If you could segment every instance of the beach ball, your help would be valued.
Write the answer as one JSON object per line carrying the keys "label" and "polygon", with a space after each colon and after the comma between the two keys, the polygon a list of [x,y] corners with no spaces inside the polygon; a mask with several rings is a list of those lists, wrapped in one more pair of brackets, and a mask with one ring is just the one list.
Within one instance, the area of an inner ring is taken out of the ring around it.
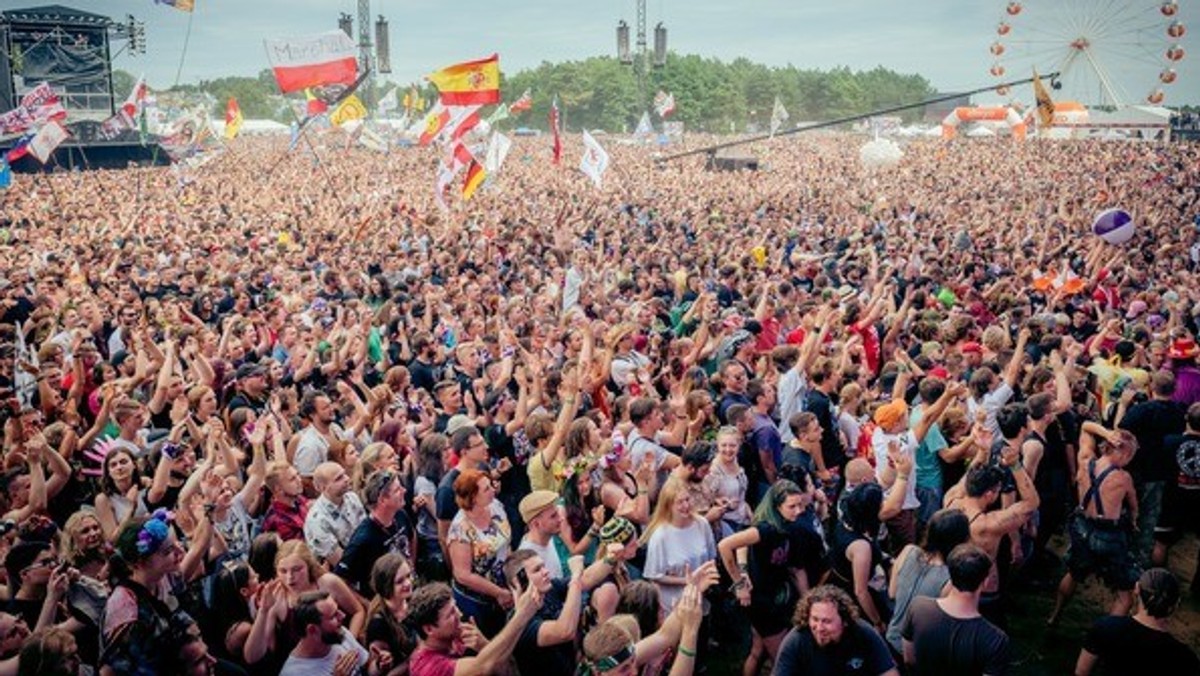
{"label": "beach ball", "polygon": [[1101,211],[1093,221],[1091,228],[1093,233],[1100,237],[1109,244],[1118,245],[1128,242],[1135,235],[1135,225],[1129,213],[1121,209],[1114,208]]}

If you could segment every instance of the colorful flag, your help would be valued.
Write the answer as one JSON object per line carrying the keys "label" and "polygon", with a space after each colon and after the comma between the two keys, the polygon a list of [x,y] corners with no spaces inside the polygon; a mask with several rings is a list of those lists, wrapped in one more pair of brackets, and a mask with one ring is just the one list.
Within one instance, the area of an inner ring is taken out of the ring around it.
{"label": "colorful flag", "polygon": [[434,106],[424,117],[412,125],[409,130],[409,135],[418,137],[418,145],[428,145],[441,131],[450,119],[450,110],[443,106],[439,100]]}
{"label": "colorful flag", "polygon": [[523,94],[508,107],[508,110],[510,114],[528,111],[532,106],[531,89],[526,89]]}
{"label": "colorful flag", "polygon": [[484,168],[489,175],[493,175],[498,173],[511,147],[512,143],[508,137],[498,131],[494,131],[486,152]]}
{"label": "colorful flag", "polygon": [[288,93],[316,86],[339,84],[349,86],[355,83],[358,71],[354,44],[346,33],[339,29],[319,34],[296,37],[264,40],[268,57],[281,92]]}
{"label": "colorful flag", "polygon": [[10,164],[4,159],[0,157],[0,188],[8,188],[12,182],[12,174]]}
{"label": "colorful flag", "polygon": [[500,103],[500,85],[498,55],[494,54],[487,58],[448,66],[427,76],[428,80],[439,89],[441,102],[448,105],[484,105]]}
{"label": "colorful flag", "polygon": [[305,113],[307,117],[314,117],[328,111],[328,105],[326,101],[315,94],[311,88],[305,88],[304,91],[306,102]]}
{"label": "colorful flag", "polygon": [[155,0],[155,4],[162,4],[174,7],[176,9],[187,12],[193,12],[194,8],[194,0]]}
{"label": "colorful flag", "polygon": [[444,199],[444,194],[460,171],[467,167],[474,161],[474,157],[464,143],[454,143],[448,156],[441,161],[435,178],[435,200],[441,209],[447,209]]}
{"label": "colorful flag", "polygon": [[330,121],[335,126],[340,126],[352,120],[359,120],[367,118],[367,112],[365,107],[359,98],[355,95],[351,94],[342,101],[334,110],[330,115]]}
{"label": "colorful flag", "polygon": [[589,177],[597,188],[601,188],[603,175],[608,167],[610,159],[608,154],[586,129],[583,133],[584,152],[581,158],[579,167],[580,171]]}
{"label": "colorful flag", "polygon": [[487,173],[484,167],[476,160],[473,157],[466,173],[462,190],[462,197],[464,201],[469,200],[487,177]]}
{"label": "colorful flag", "polygon": [[489,125],[493,125],[501,121],[509,118],[510,107],[502,103],[497,106],[490,116],[486,120]]}
{"label": "colorful flag", "polygon": [[670,115],[675,109],[675,101],[673,95],[660,90],[656,95],[654,101],[654,105],[656,112],[660,117],[664,118]]}
{"label": "colorful flag", "polygon": [[16,141],[16,143],[6,152],[6,159],[9,164],[14,163],[22,157],[29,153],[29,147],[34,137],[34,133],[28,133]]}
{"label": "colorful flag", "polygon": [[382,114],[386,114],[399,108],[400,103],[398,98],[397,87],[394,87],[378,101],[377,110]]}
{"label": "colorful flag", "polygon": [[18,106],[12,110],[0,115],[0,134],[11,134],[23,132],[33,126],[34,122],[34,118],[31,112],[23,106]]}
{"label": "colorful flag", "polygon": [[560,163],[562,148],[560,134],[560,113],[556,96],[552,99],[552,104],[549,115],[549,124],[553,137],[553,156],[552,160],[554,164]]}
{"label": "colorful flag", "polygon": [[228,101],[225,116],[225,123],[224,136],[227,140],[231,140],[237,137],[243,124],[244,118],[239,106],[235,98],[231,96]]}
{"label": "colorful flag", "polygon": [[43,164],[47,163],[55,150],[69,135],[66,129],[57,121],[50,121],[40,129],[29,144],[29,152]]}
{"label": "colorful flag", "polygon": [[145,81],[144,74],[136,82],[126,100],[121,107],[121,111],[127,116],[130,121],[132,126],[132,121],[137,115],[144,105],[147,97],[148,91]]}
{"label": "colorful flag", "polygon": [[1043,84],[1035,68],[1034,71],[1034,80],[1033,84],[1034,88],[1038,120],[1041,127],[1048,127],[1053,124],[1054,112],[1054,104],[1047,90]]}
{"label": "colorful flag", "polygon": [[774,102],[770,123],[770,135],[773,137],[780,127],[789,119],[789,115],[777,96]]}

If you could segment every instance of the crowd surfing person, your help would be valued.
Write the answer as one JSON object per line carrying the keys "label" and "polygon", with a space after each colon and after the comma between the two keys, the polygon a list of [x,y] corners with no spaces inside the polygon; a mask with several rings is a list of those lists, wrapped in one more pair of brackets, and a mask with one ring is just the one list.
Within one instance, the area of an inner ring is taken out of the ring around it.
{"label": "crowd surfing person", "polygon": [[[379,674],[503,673],[691,674],[751,636],[743,673],[933,673],[961,669],[1003,673],[1028,650],[1003,632],[1015,596],[1060,584],[1056,613],[1094,572],[1117,596],[1080,646],[1078,672],[1125,666],[1122,639],[1184,664],[1195,655],[1169,635],[1166,621],[1186,594],[1167,566],[1172,545],[1193,536],[1200,425],[1200,234],[1195,226],[1200,149],[1187,145],[911,142],[900,168],[866,174],[858,160],[859,138],[837,135],[774,142],[760,149],[771,169],[751,175],[707,172],[698,161],[656,167],[637,147],[611,149],[624,172],[597,191],[538,159],[545,148],[518,140],[515,151],[529,155],[467,204],[442,215],[427,194],[424,154],[317,148],[331,189],[313,192],[308,162],[275,162],[286,148],[267,139],[196,169],[50,174],[0,192],[0,415],[2,419],[0,672]],[[1116,248],[1086,232],[1095,211],[1117,205],[1135,214],[1136,240]]]}

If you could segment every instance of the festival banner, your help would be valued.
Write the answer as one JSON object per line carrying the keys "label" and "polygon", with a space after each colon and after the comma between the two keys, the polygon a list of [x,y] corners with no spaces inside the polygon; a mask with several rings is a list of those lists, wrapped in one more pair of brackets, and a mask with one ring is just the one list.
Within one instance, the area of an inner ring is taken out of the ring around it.
{"label": "festival banner", "polygon": [[597,188],[602,188],[602,178],[609,165],[610,158],[608,154],[586,129],[583,133],[584,152],[581,158],[579,167],[580,171],[589,177]]}
{"label": "festival banner", "polygon": [[231,96],[228,101],[225,116],[225,120],[224,139],[231,140],[236,138],[239,133],[244,121],[243,115],[237,102],[235,97]]}
{"label": "festival banner", "polygon": [[354,44],[346,33],[340,30],[333,30],[321,34],[264,40],[268,57],[281,92],[288,93],[318,86],[339,84],[350,86],[355,82],[358,71]]}
{"label": "festival banner", "polygon": [[173,7],[178,10],[190,13],[194,11],[194,0],[155,0],[155,4],[161,4]]}
{"label": "festival banner", "polygon": [[42,127],[29,144],[29,152],[43,164],[47,163],[55,150],[70,134],[60,123],[52,120]]}
{"label": "festival banner", "polygon": [[22,132],[30,128],[34,123],[34,118],[31,112],[23,106],[20,106],[0,115],[0,134],[13,134]]}
{"label": "festival banner", "polygon": [[428,80],[436,86],[440,94],[440,100],[447,105],[484,105],[500,103],[499,57],[496,53],[487,58],[448,66],[427,76]]}
{"label": "festival banner", "polygon": [[52,120],[62,120],[67,116],[67,112],[61,103],[59,97],[47,82],[42,82],[23,96],[21,100],[21,107],[27,109],[34,119],[35,125]]}
{"label": "festival banner", "polygon": [[552,160],[555,165],[560,162],[562,149],[560,133],[560,112],[558,106],[557,97],[555,96],[552,101],[552,105],[549,114],[549,124],[553,137],[553,155]]}

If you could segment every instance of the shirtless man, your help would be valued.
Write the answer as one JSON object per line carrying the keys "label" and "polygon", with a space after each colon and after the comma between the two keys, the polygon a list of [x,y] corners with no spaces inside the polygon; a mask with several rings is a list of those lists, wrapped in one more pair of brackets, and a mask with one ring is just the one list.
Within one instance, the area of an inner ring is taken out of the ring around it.
{"label": "shirtless man", "polygon": [[986,617],[999,619],[1000,581],[995,562],[1003,537],[1016,538],[1018,532],[1037,511],[1040,501],[1032,480],[1020,462],[1020,447],[1012,444],[1001,451],[1000,465],[1010,470],[1017,489],[1017,501],[994,511],[987,511],[1000,497],[1005,473],[999,466],[978,463],[971,467],[964,479],[965,494],[952,490],[947,497],[947,507],[961,509],[970,521],[971,543],[983,549],[992,560],[992,569],[982,588],[981,611]]}
{"label": "shirtless man", "polygon": [[[1067,558],[1068,570],[1059,584],[1055,608],[1047,622],[1052,625],[1056,623],[1065,604],[1073,594],[1078,582],[1095,571],[1117,593],[1110,614],[1125,617],[1132,605],[1132,593],[1141,571],[1132,549],[1132,524],[1136,523],[1138,509],[1136,493],[1131,474],[1124,469],[1137,451],[1137,440],[1129,431],[1108,429],[1091,421],[1084,423],[1081,430],[1077,477],[1077,487],[1081,506],[1070,528],[1070,542]],[[1102,442],[1097,456],[1097,438]]]}

